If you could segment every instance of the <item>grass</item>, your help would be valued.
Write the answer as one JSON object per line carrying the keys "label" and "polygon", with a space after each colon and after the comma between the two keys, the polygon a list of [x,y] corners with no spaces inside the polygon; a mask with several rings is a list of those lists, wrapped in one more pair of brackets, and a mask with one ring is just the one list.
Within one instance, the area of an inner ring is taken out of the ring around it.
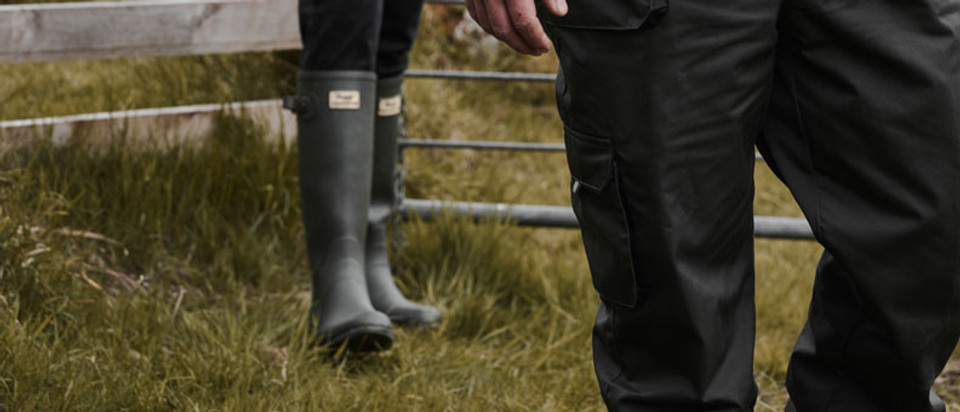
{"label": "grass", "polygon": [[[590,329],[597,304],[576,230],[525,229],[493,221],[475,224],[446,215],[434,222],[411,221],[394,228],[406,239],[391,251],[399,285],[411,298],[439,306],[447,318],[440,330],[397,330],[397,346],[388,352],[331,363],[310,343],[305,323],[309,289],[297,185],[295,152],[282,142],[266,141],[263,132],[244,119],[225,116],[203,145],[182,146],[168,151],[132,150],[119,135],[104,153],[92,153],[81,147],[58,148],[42,143],[28,151],[2,154],[0,161],[0,410],[551,410],[602,410],[590,359]],[[141,107],[276,97],[292,90],[295,54],[248,54],[1,66],[0,120]],[[409,80],[408,131],[412,137],[558,142],[560,131],[550,85]],[[430,150],[409,150],[407,193],[409,197],[567,205],[565,161],[562,155]],[[803,321],[820,246],[809,242],[758,240],[756,376],[762,392],[757,411],[781,410],[786,395],[783,384],[789,351]],[[427,7],[413,61],[415,68],[551,71],[556,65],[554,58],[530,59],[451,36],[462,15],[442,7]],[[787,191],[764,167],[757,166],[757,214],[800,216]],[[948,375],[937,388],[951,403],[960,400],[960,386]]]}
{"label": "grass", "polygon": [[288,60],[294,57],[290,54],[244,53],[246,54],[124,59],[104,61],[78,61],[43,63],[24,65],[0,65],[0,101],[5,102],[0,109],[0,120],[5,120],[129,109],[274,98],[293,88],[295,80],[295,65]]}

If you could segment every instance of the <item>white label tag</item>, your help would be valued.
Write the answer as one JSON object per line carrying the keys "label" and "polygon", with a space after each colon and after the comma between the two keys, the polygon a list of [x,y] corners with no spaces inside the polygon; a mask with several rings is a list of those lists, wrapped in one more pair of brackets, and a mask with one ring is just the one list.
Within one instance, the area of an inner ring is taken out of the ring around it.
{"label": "white label tag", "polygon": [[378,116],[384,117],[397,115],[400,114],[402,105],[402,99],[400,95],[384,98],[379,99],[378,110]]}
{"label": "white label tag", "polygon": [[333,110],[356,110],[360,109],[361,105],[360,91],[356,90],[335,90],[329,92],[329,108]]}

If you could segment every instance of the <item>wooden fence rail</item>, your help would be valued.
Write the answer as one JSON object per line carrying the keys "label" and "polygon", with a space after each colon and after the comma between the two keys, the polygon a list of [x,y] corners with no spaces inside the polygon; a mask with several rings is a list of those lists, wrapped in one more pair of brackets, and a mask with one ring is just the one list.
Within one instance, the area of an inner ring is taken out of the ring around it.
{"label": "wooden fence rail", "polygon": [[[0,63],[22,63],[65,60],[180,55],[287,50],[301,49],[296,0],[130,0],[123,2],[96,2],[0,5]],[[462,0],[428,0],[429,3],[462,3]]]}
{"label": "wooden fence rail", "polygon": [[297,49],[301,47],[297,23],[296,0],[155,0],[151,1],[8,5],[0,7],[0,63],[20,63],[80,59],[98,59],[145,56],[180,55]]}

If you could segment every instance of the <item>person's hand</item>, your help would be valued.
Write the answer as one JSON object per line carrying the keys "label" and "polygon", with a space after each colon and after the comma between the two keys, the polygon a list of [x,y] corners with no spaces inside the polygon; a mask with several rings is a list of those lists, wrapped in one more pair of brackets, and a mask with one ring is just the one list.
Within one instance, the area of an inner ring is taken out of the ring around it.
{"label": "person's hand", "polygon": [[[534,0],[466,0],[466,5],[470,14],[484,30],[507,44],[520,53],[535,55],[543,54],[549,50],[549,41],[536,15]],[[558,16],[566,15],[568,9],[566,0],[539,0],[543,1],[548,11]]]}

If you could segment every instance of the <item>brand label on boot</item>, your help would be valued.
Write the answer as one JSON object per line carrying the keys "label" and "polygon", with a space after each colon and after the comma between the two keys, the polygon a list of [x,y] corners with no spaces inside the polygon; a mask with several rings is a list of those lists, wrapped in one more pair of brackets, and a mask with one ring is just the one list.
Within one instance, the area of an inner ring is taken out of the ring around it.
{"label": "brand label on boot", "polygon": [[329,92],[329,108],[333,110],[356,110],[360,109],[361,105],[360,91],[356,90],[335,90]]}
{"label": "brand label on boot", "polygon": [[379,99],[378,110],[378,116],[384,117],[393,116],[400,114],[402,105],[402,99],[400,95],[384,98]]}

